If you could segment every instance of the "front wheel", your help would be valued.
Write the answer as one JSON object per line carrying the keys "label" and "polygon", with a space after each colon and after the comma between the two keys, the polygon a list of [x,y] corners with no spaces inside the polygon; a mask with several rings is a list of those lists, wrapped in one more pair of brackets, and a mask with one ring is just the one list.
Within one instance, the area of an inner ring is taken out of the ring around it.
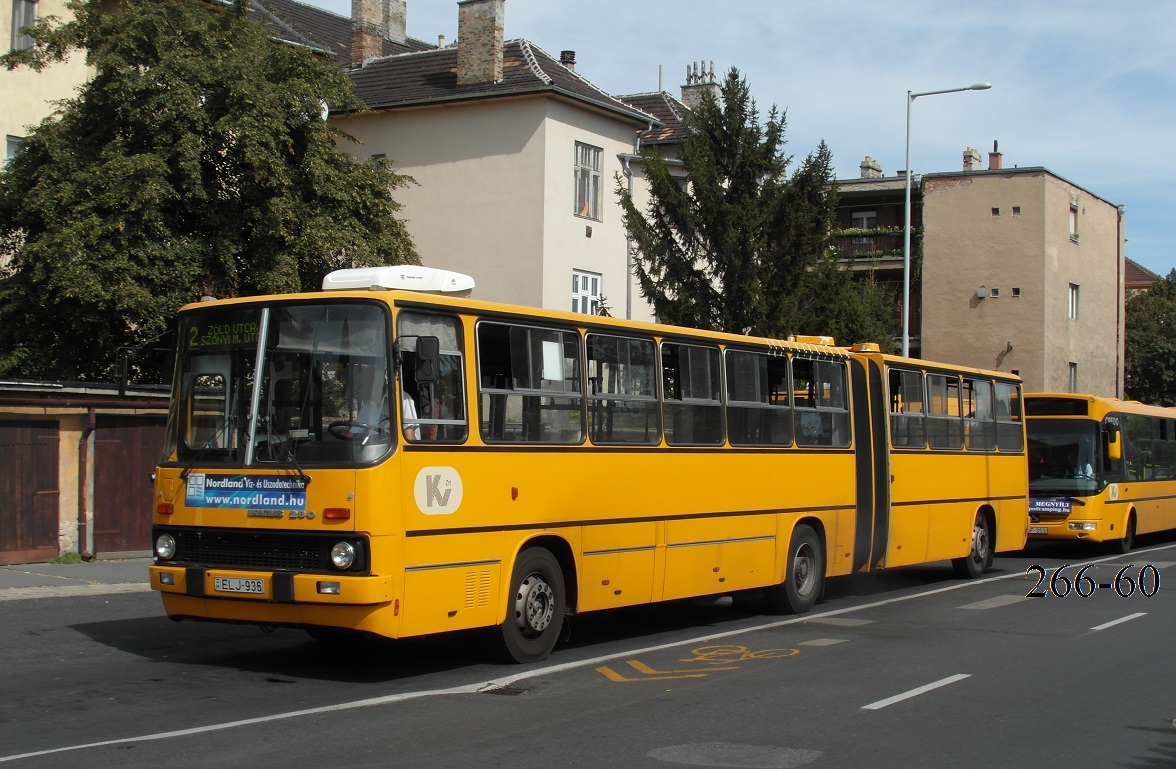
{"label": "front wheel", "polygon": [[765,596],[767,609],[774,613],[805,613],[815,605],[823,589],[825,574],[825,551],[817,534],[811,526],[802,523],[794,529],[789,546],[784,582],[768,589]]}
{"label": "front wheel", "polygon": [[1121,539],[1113,540],[1110,545],[1112,553],[1121,554],[1126,554],[1130,552],[1134,544],[1136,525],[1134,511],[1129,516],[1129,517]]}
{"label": "front wheel", "polygon": [[564,577],[558,562],[551,552],[542,548],[532,548],[522,552],[516,561],[511,578],[512,590],[508,597],[506,619],[497,630],[494,646],[495,657],[503,661],[522,663],[540,661],[548,656],[559,637],[564,620],[566,601]]}
{"label": "front wheel", "polygon": [[962,558],[953,559],[952,564],[956,575],[962,578],[974,579],[980,577],[986,569],[990,567],[993,561],[992,539],[987,517],[980,511],[976,516],[973,529],[971,549],[968,555]]}

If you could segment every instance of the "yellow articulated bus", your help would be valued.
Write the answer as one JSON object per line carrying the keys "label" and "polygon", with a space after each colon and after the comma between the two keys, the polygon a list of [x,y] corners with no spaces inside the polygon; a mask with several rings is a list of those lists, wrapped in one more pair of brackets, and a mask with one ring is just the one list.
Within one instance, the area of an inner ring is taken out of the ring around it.
{"label": "yellow articulated bus", "polygon": [[1176,410],[1090,395],[1059,393],[1035,393],[1025,396],[1029,446],[1030,540],[1059,539],[1107,543],[1115,550],[1124,554],[1132,548],[1136,535],[1176,528]]}
{"label": "yellow articulated bus", "polygon": [[487,627],[497,656],[514,661],[542,660],[556,644],[566,615],[692,597],[762,590],[769,608],[802,612],[814,605],[828,576],[951,558],[963,575],[979,575],[997,550],[1018,550],[1025,544],[1028,496],[1019,380],[1004,375],[882,355],[871,349],[774,340],[477,301],[458,295],[473,286],[465,276],[412,267],[342,270],[324,278],[324,292],[203,302],[181,310],[177,364],[164,457],[157,472],[152,581],[170,617],[304,628],[319,638],[345,628],[395,638]]}

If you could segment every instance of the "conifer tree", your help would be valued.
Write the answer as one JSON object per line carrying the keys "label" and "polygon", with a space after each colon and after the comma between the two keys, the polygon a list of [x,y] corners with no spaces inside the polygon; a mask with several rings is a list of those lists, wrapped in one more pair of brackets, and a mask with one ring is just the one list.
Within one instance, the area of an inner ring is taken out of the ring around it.
{"label": "conifer tree", "polygon": [[391,192],[409,182],[382,163],[360,163],[336,147],[350,138],[324,120],[323,108],[358,109],[348,80],[339,68],[306,49],[274,42],[242,0],[227,4],[195,0],[121,0],[117,5],[97,0],[71,0],[72,21],[41,19],[32,31],[37,47],[4,55],[0,64],[41,69],[71,55],[85,55],[94,77],[30,133],[0,177],[0,375],[45,379],[111,380],[119,348],[134,348],[166,331],[178,307],[206,295],[225,297],[316,289],[325,273],[340,266],[406,263],[418,261]]}
{"label": "conifer tree", "polygon": [[830,151],[823,142],[789,175],[792,158],[785,154],[786,116],[773,107],[763,124],[745,79],[733,67],[722,81],[718,100],[709,93],[686,120],[688,134],[681,147],[681,157],[688,184],[682,184],[656,150],[643,150],[651,198],[646,212],[640,211],[626,188],[618,184],[625,226],[634,244],[636,274],[642,293],[664,323],[781,338],[790,334],[838,334],[842,342],[871,341],[893,350],[886,320],[892,312],[886,297],[872,280],[857,281],[838,265],[830,249],[838,204]]}

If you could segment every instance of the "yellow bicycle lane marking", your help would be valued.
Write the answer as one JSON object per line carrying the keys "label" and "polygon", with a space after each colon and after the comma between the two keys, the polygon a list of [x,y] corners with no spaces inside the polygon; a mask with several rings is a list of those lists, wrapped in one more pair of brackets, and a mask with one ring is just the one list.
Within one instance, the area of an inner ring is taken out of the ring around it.
{"label": "yellow bicycle lane marking", "polygon": [[659,670],[652,668],[637,660],[628,660],[627,664],[642,675],[635,677],[628,677],[607,666],[597,667],[596,671],[615,682],[655,681],[706,677],[713,672],[735,670],[740,666],[733,663],[756,659],[776,659],[794,656],[800,653],[798,649],[768,649],[753,651],[744,646],[728,645],[706,646],[692,650],[693,657],[681,660],[688,663],[692,662],[707,663],[707,667],[703,669],[695,668],[672,670]]}

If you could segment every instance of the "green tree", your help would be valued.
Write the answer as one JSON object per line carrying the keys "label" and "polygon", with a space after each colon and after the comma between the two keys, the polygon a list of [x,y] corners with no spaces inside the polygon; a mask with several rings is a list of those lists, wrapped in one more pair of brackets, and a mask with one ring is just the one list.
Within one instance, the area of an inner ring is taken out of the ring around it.
{"label": "green tree", "polygon": [[789,176],[792,158],[784,153],[786,118],[774,106],[763,124],[746,82],[733,67],[720,85],[719,99],[708,94],[686,120],[688,134],[680,149],[686,185],[654,148],[642,151],[651,198],[646,213],[639,210],[627,189],[618,183],[625,227],[634,243],[636,275],[642,292],[662,321],[673,324],[774,337],[792,334],[837,334],[840,341],[875,341],[888,350],[893,348],[886,320],[892,313],[887,297],[872,279],[858,281],[838,265],[830,247],[836,219],[837,195],[830,152],[824,142]]}
{"label": "green tree", "polygon": [[115,9],[100,0],[70,0],[74,20],[41,19],[32,32],[38,47],[0,57],[6,67],[28,66],[36,70],[83,50],[94,77],[31,132],[0,177],[0,375],[45,378],[111,380],[118,349],[137,346],[167,330],[178,307],[206,295],[226,297],[317,288],[324,273],[341,266],[418,262],[391,191],[412,181],[380,162],[360,163],[337,148],[336,141],[355,141],[322,118],[326,103],[346,111],[360,108],[342,71],[305,49],[273,42],[242,0],[223,6],[203,0],[122,0]]}
{"label": "green tree", "polygon": [[1165,277],[1156,281],[1149,290],[1135,294],[1127,299],[1125,305],[1125,390],[1129,398],[1157,405],[1176,406],[1176,268]]}

